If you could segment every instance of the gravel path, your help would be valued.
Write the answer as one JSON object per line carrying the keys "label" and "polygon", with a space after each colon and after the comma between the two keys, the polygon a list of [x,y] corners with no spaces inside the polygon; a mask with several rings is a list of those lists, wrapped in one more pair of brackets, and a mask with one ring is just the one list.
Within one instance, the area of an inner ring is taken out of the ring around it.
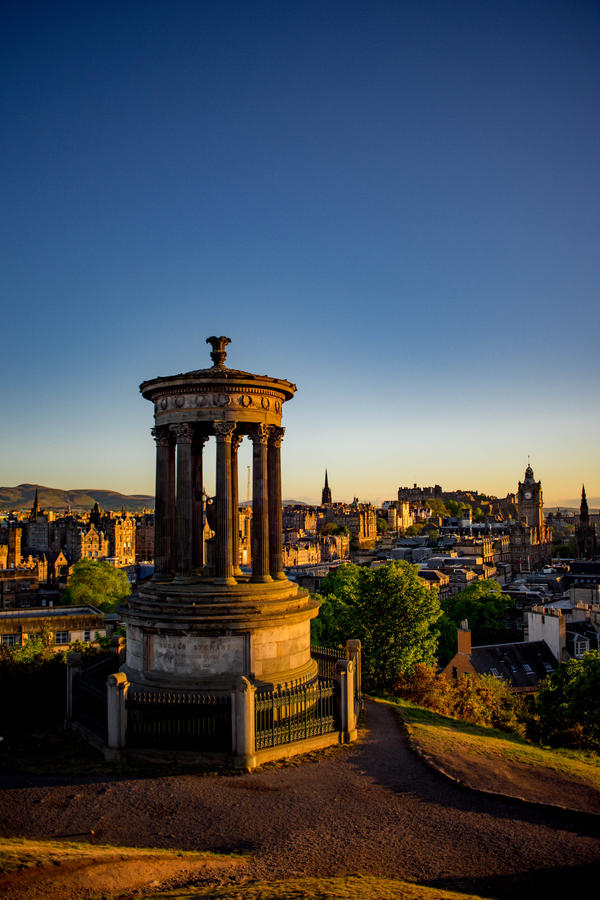
{"label": "gravel path", "polygon": [[97,843],[221,851],[244,850],[252,852],[256,878],[358,873],[393,876],[441,887],[476,891],[484,895],[514,898],[542,893],[548,898],[568,895],[586,875],[597,884],[600,873],[600,823],[572,814],[527,807],[511,801],[476,795],[443,780],[409,750],[393,709],[369,702],[362,741],[303,764],[268,768],[253,774],[232,776],[196,775],[116,780],[0,776],[0,835],[44,838],[81,835],[93,829]]}

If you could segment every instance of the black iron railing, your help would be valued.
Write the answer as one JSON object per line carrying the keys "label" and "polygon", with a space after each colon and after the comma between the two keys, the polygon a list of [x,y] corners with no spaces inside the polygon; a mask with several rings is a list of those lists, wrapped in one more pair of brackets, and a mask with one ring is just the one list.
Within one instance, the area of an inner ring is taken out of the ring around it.
{"label": "black iron railing", "polygon": [[318,679],[310,684],[274,691],[257,691],[255,698],[255,746],[258,750],[299,741],[339,730],[337,694],[338,690],[337,683],[331,680]]}
{"label": "black iron railing", "polygon": [[310,646],[311,657],[317,662],[319,678],[334,679],[336,675],[336,662],[340,659],[346,659],[346,652],[345,648],[333,648],[317,646]]}
{"label": "black iron railing", "polygon": [[107,740],[108,726],[108,710],[106,680],[102,683],[85,677],[85,673],[73,677],[72,690],[72,719],[105,741]]}
{"label": "black iron railing", "polygon": [[73,677],[72,688],[72,719],[106,742],[108,731],[108,707],[106,682],[109,675],[117,671],[119,667],[119,659],[113,654],[106,656],[89,666]]}
{"label": "black iron railing", "polygon": [[130,689],[126,697],[127,719],[127,747],[192,750],[199,752],[232,752],[231,695],[213,695],[201,693],[177,691],[137,691]]}

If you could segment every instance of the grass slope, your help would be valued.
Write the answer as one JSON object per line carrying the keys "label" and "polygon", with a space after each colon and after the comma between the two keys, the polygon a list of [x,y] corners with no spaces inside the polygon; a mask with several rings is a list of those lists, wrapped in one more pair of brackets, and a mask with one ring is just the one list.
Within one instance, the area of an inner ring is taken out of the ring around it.
{"label": "grass slope", "polygon": [[249,883],[218,888],[191,888],[153,895],[153,900],[200,900],[210,898],[217,900],[482,900],[479,896],[426,887],[394,879],[380,878],[369,876],[346,876],[326,878],[301,878],[283,881]]}
{"label": "grass slope", "polygon": [[417,751],[435,767],[473,788],[495,792],[535,802],[541,802],[572,809],[600,814],[600,758],[594,754],[568,750],[550,750],[530,743],[516,735],[468,723],[438,714],[399,698],[389,701],[394,704],[406,725],[411,742]]}
{"label": "grass slope", "polygon": [[[220,900],[359,900],[484,900],[477,896],[421,886],[399,880],[356,875],[326,878],[302,878],[282,881],[249,883],[244,873],[246,859],[240,856],[168,850],[110,846],[71,842],[0,838],[0,895],[6,900],[77,900],[131,896],[131,892],[151,897],[155,900],[200,900],[205,897]],[[214,887],[228,878],[243,882]]]}
{"label": "grass slope", "polygon": [[152,895],[158,890],[200,882],[222,884],[224,880],[243,878],[247,860],[240,856],[210,853],[97,845],[54,840],[6,839],[0,838],[0,896],[5,900],[94,900],[101,897],[105,900],[140,893]]}

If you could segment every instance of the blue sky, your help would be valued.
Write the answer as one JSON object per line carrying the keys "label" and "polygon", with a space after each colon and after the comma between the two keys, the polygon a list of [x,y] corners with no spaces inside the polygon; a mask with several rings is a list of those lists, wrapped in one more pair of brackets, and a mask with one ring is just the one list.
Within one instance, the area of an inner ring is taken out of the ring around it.
{"label": "blue sky", "polygon": [[206,335],[230,335],[230,365],[293,380],[300,388],[285,415],[284,490],[287,497],[317,500],[326,465],[336,499],[387,499],[403,484],[432,483],[502,494],[514,489],[530,454],[549,504],[576,497],[584,480],[589,497],[600,497],[598,380],[600,191],[599,142],[600,8],[597,4],[556,2],[180,2],[28,3],[7,1],[0,6],[3,141],[0,294],[2,304],[4,389],[1,481],[152,492],[151,408],[137,393],[140,380],[209,364]]}

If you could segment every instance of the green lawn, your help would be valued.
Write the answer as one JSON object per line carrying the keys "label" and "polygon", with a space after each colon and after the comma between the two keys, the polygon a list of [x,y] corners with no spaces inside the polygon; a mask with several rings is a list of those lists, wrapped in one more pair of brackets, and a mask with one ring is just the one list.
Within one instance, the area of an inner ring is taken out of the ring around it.
{"label": "green lawn", "polygon": [[[478,772],[493,771],[495,766],[500,778],[504,772],[517,787],[516,792],[507,791],[513,795],[523,796],[517,788],[527,788],[527,780],[546,779],[555,793],[559,784],[563,785],[565,797],[564,805],[569,806],[569,793],[572,787],[600,793],[600,757],[593,753],[564,749],[550,749],[541,747],[513,734],[447,717],[418,706],[400,698],[392,698],[387,701],[395,705],[406,725],[411,739],[416,748],[434,763],[444,760],[442,768],[450,774],[455,774],[453,767]],[[538,783],[534,799],[544,802],[544,797],[539,795],[540,787]],[[546,798],[547,802],[557,802],[556,798]]]}

